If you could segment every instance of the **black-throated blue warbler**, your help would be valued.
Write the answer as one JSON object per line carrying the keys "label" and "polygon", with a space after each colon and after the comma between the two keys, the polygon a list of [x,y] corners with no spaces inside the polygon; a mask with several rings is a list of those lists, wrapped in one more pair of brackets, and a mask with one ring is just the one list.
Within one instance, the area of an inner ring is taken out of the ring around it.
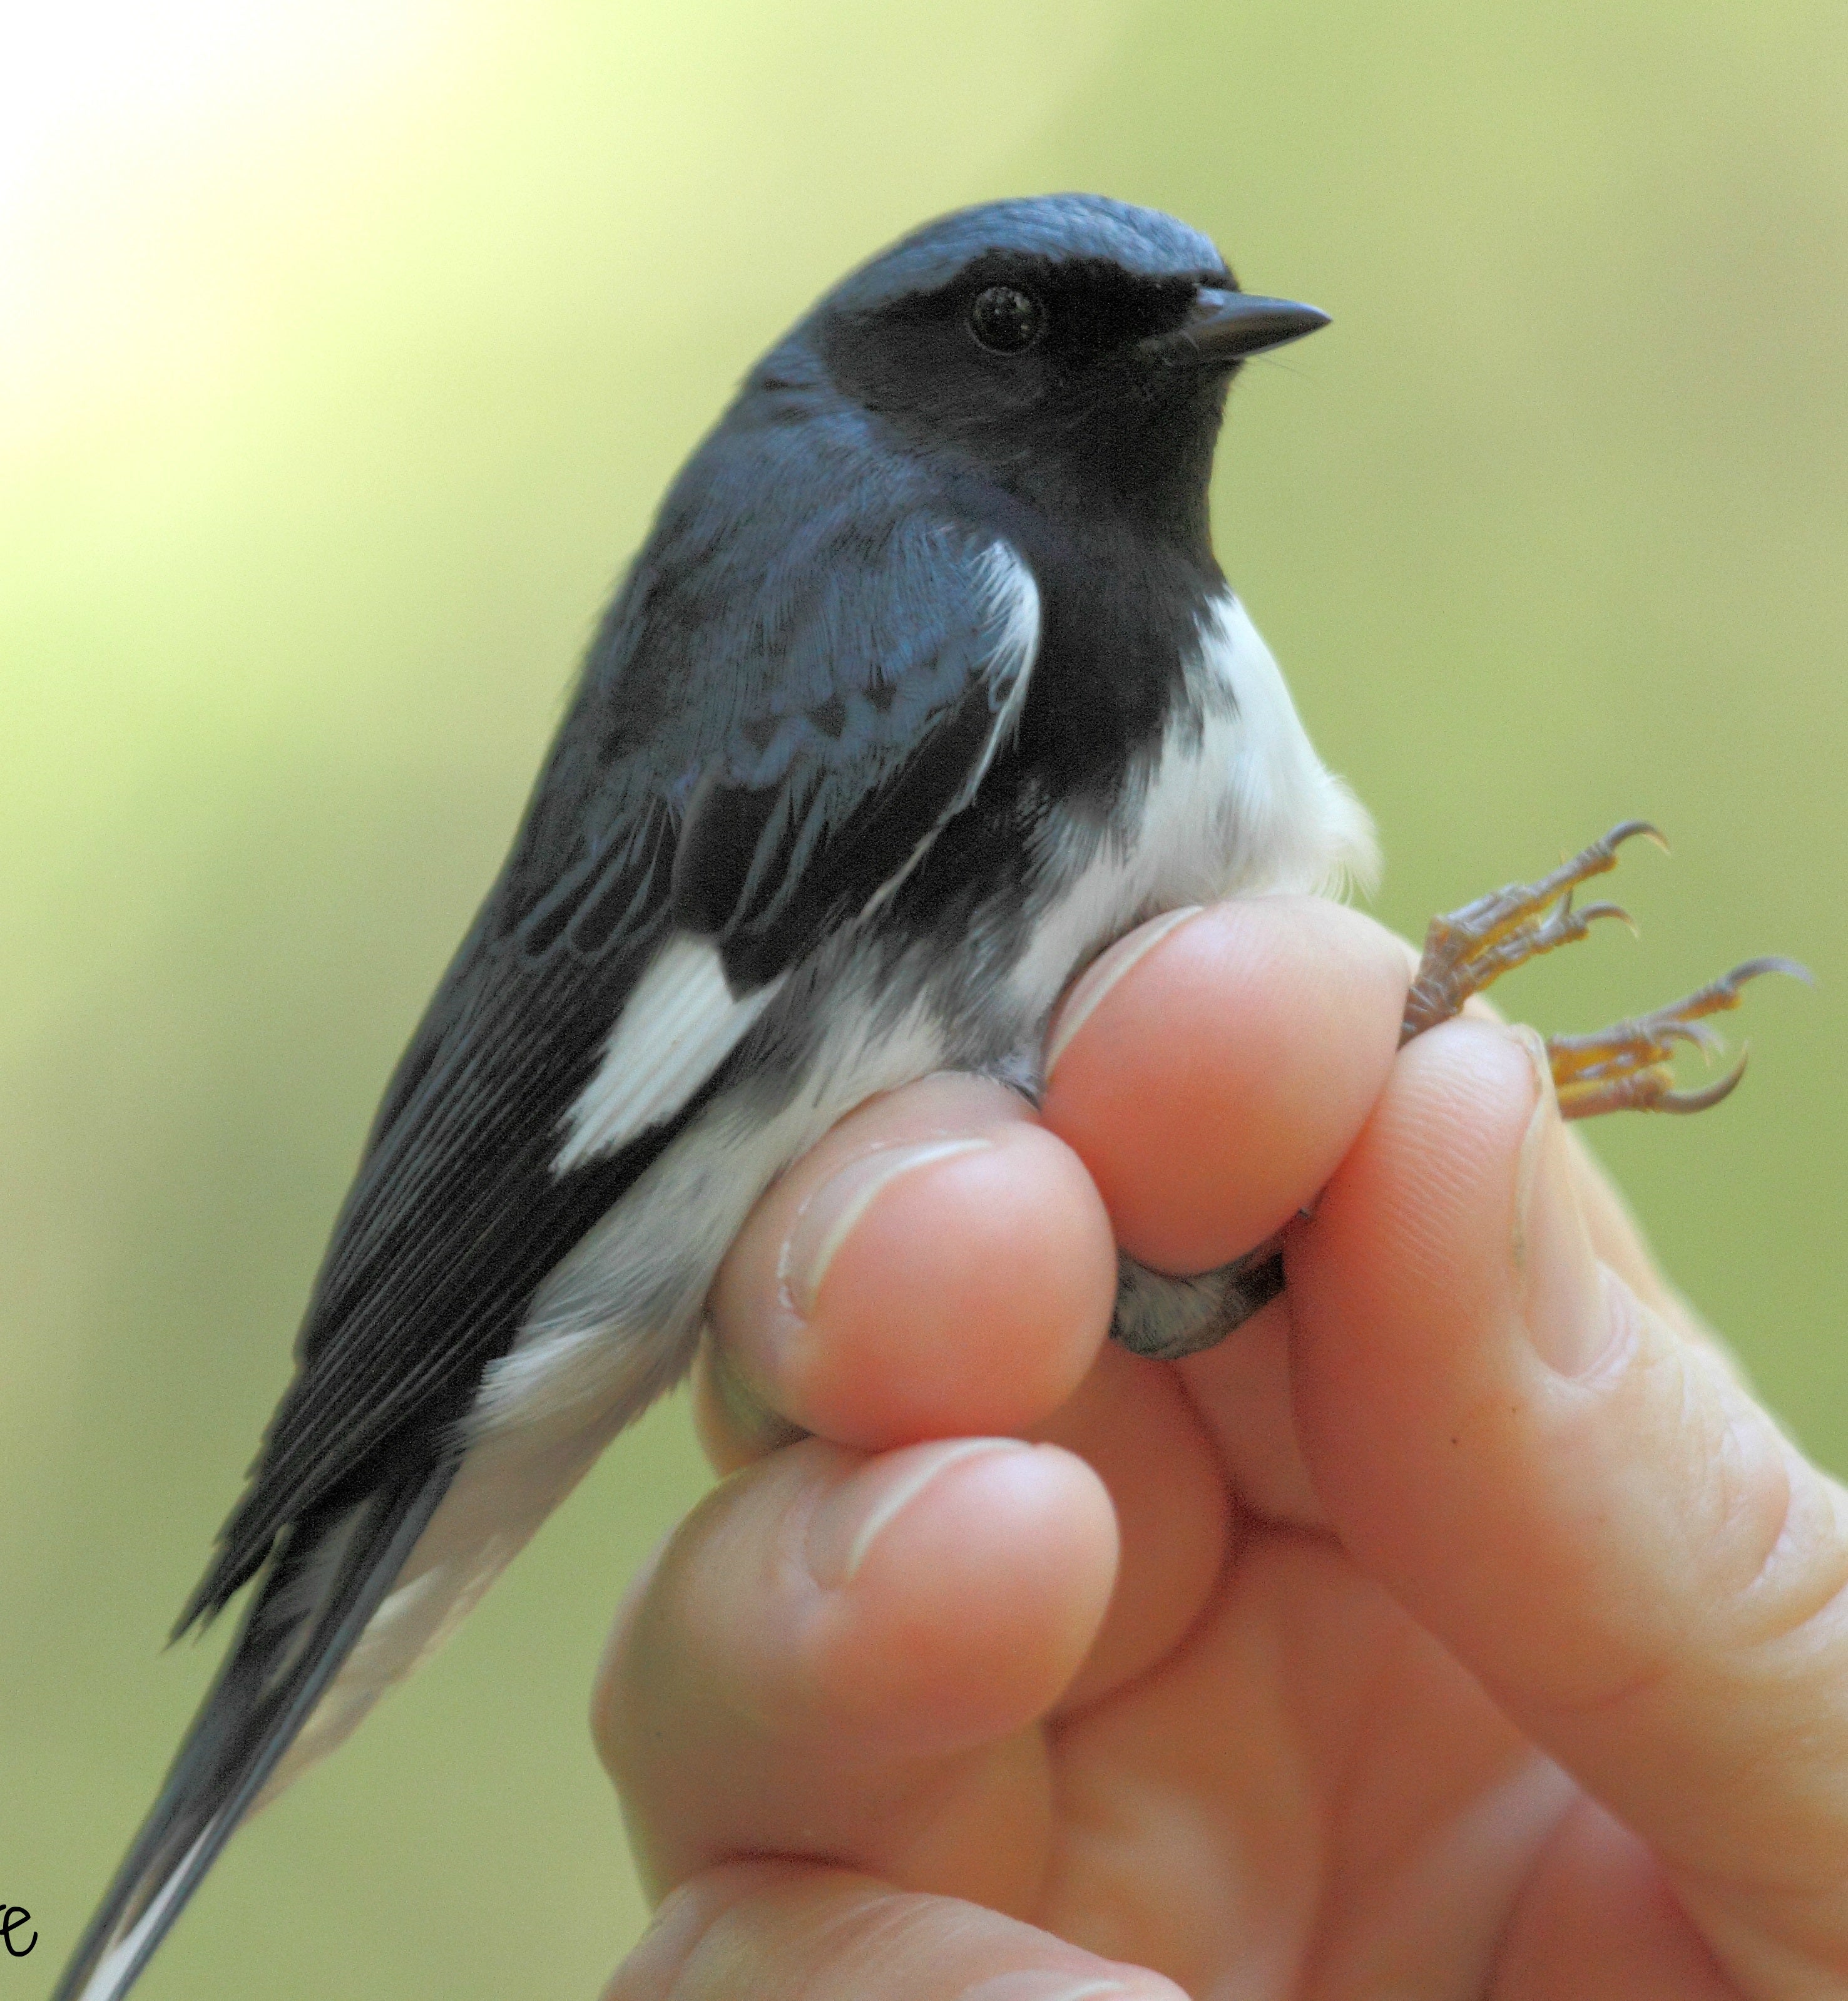
{"label": "black-throated blue warbler", "polygon": [[[866,1097],[946,1067],[983,1071],[1033,1091],[1048,1017],[1074,973],[1128,927],[1165,909],[1240,893],[1328,888],[1373,865],[1367,816],[1310,748],[1274,662],[1216,566],[1208,531],[1208,483],[1228,384],[1244,359],[1321,326],[1316,308],[1241,292],[1214,245],[1172,218],[1091,196],[991,204],[929,224],[846,279],[764,358],[679,477],[605,618],[505,865],[389,1084],[308,1306],[291,1380],[179,1630],[210,1620],[252,1585],[238,1639],[59,1989],[58,2001],[124,1994],[243,1815],[331,1747],[455,1623],[612,1436],[688,1367],[717,1265],[753,1202],[780,1170]],[[1610,838],[1548,881],[1475,906],[1434,945],[1433,1020],[1506,964],[1584,931],[1570,889],[1610,862]],[[1227,1272],[1178,1282],[1126,1265],[1115,1333],[1145,1353],[1174,1354],[1219,1337],[1279,1282],[1262,1246]],[[1645,1099],[1685,1109],[1662,1064],[1696,1015],[1730,1003],[1747,968],[1676,1010],[1557,1058],[1588,1109]]]}

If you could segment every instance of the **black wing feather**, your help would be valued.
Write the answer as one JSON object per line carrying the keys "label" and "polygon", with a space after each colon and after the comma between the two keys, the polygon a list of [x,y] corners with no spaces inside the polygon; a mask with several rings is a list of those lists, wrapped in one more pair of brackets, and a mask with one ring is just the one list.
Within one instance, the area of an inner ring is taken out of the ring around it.
{"label": "black wing feather", "polygon": [[[262,1580],[218,1679],[58,1991],[66,1997],[123,1941],[110,1991],[124,1992],[277,1765],[389,1589],[452,1477],[463,1418],[489,1362],[512,1345],[539,1283],[668,1145],[701,1101],[613,1154],[559,1172],[562,1127],[639,979],[676,927],[715,937],[736,991],[788,970],[896,882],[973,793],[1003,740],[1031,665],[1014,604],[1001,601],[993,553],[861,466],[834,430],[725,426],[688,468],[604,628],[506,862],[388,1086],[297,1340],[297,1370],[179,1630],[215,1615],[252,1576]],[[834,454],[831,510],[799,515],[776,501],[816,455]]]}

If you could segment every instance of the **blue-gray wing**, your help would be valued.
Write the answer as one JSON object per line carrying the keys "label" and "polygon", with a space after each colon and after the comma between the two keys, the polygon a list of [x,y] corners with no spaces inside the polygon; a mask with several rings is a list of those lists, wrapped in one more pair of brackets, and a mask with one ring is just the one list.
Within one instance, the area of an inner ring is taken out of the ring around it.
{"label": "blue-gray wing", "polygon": [[488,1362],[510,1347],[539,1282],[671,1140],[738,1039],[711,1036],[708,1074],[688,1074],[664,1112],[569,1150],[571,1113],[627,1036],[646,1049],[656,1019],[671,1028],[694,1007],[743,1007],[895,882],[980,784],[1018,715],[1037,642],[1038,599],[1029,572],[1004,543],[976,541],[924,516],[892,520],[879,534],[846,513],[796,532],[753,590],[728,586],[719,552],[676,571],[673,544],[646,557],[606,623],[504,871],[394,1076],[320,1274],[298,1346],[298,1369],[182,1626],[215,1612],[266,1560],[278,1534],[307,1511],[451,1439]]}

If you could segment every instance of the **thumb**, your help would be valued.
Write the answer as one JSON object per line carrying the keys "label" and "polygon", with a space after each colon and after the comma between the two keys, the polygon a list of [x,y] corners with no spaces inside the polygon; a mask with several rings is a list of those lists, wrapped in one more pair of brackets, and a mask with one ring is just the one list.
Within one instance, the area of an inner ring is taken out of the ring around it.
{"label": "thumb", "polygon": [[1290,1250],[1296,1415],[1313,1478],[1348,1548],[1476,1674],[1514,1720],[1656,1851],[1690,1918],[1747,1992],[1788,1994],[1848,1971],[1848,1497],[1805,1460],[1734,1379],[1721,1358],[1596,1260],[1540,1045],[1531,1031],[1463,1020],[1431,1033],[1402,1051],[1373,1119]]}

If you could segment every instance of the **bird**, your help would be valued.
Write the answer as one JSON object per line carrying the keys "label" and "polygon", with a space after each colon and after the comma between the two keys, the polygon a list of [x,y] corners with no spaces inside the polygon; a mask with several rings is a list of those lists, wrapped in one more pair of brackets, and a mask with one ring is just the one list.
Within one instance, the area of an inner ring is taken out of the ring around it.
{"label": "bird", "polygon": [[56,1990],[56,2001],[124,1995],[242,1817],[343,1738],[382,1691],[433,1649],[615,1434],[688,1370],[708,1289],[729,1241],[776,1174],[868,1096],[948,1067],[1036,1088],[1048,1018],[1081,965],[1143,918],[1233,893],[1327,888],[1375,865],[1367,816],[1312,750],[1277,667],[1213,557],[1207,492],[1228,385],[1244,360],[1324,325],[1315,308],[1244,291],[1210,239],[1167,214],[1096,195],[996,200],[928,222],[851,273],[763,357],[679,474],[600,624],[506,860],[388,1083],[307,1307],[291,1380],[175,1637],[207,1623],[252,1586],[236,1636],[151,1810]]}
{"label": "bird", "polygon": [[[127,1993],[240,1822],[346,1738],[383,1691],[431,1653],[617,1433],[687,1373],[701,1339],[705,1296],[732,1237],[774,1177],[856,1105],[931,1072],[955,1068],[1037,1091],[1049,1020],[1074,977],[1126,930],[1163,913],[1242,894],[1336,890],[1377,868],[1369,817],[1311,746],[1277,665],[1214,556],[1208,492],[1229,386],[1247,361],[1325,325],[1317,308],[1244,291],[1209,238],[1168,214],[1092,193],[995,200],[927,222],[845,277],[763,356],[677,475],[600,623],[506,858],[388,1084],[306,1307],[290,1380],[174,1637],[207,1625],[249,1591],[234,1639],[155,1801],[56,1989],[53,2001],[113,2001]],[[1168,1355],[1216,1338],[1282,1283],[1273,1245],[1215,1275],[1180,1279],[1124,1263],[1114,1333],[1140,1352]],[[1481,976],[1584,930],[1569,895],[1629,827],[1526,897],[1506,893],[1479,925]],[[1655,1018],[1644,1071],[1683,1033]]]}

